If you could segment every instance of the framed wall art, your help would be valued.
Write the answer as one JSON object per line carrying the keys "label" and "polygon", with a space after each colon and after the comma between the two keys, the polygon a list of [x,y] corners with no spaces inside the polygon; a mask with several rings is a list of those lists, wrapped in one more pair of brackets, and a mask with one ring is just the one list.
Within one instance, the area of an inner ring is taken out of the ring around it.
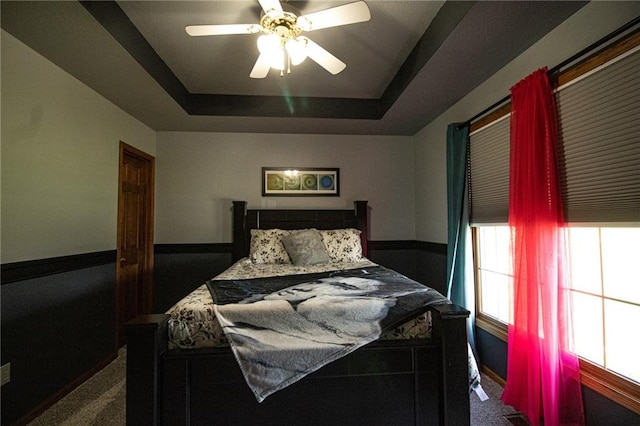
{"label": "framed wall art", "polygon": [[275,167],[262,167],[262,196],[339,196],[339,168],[313,168]]}

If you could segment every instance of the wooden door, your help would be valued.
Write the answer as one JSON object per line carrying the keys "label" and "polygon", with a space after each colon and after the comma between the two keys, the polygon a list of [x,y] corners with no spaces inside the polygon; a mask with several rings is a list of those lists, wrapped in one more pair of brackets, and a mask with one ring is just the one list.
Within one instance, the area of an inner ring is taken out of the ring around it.
{"label": "wooden door", "polygon": [[154,157],[121,142],[120,149],[118,212],[118,227],[116,289],[116,341],[119,348],[126,343],[126,336],[123,329],[123,324],[140,314],[151,313],[152,309],[153,243],[153,217],[154,175]]}

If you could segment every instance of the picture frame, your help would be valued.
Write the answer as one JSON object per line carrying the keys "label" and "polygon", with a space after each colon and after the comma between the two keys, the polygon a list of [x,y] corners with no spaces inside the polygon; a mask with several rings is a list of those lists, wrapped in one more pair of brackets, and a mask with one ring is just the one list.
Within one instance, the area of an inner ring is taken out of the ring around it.
{"label": "picture frame", "polygon": [[339,168],[317,167],[262,167],[262,196],[339,196]]}

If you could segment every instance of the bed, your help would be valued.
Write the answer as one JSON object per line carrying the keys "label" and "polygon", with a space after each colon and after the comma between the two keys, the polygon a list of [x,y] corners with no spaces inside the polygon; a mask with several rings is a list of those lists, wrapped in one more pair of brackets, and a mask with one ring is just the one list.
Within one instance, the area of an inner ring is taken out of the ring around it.
{"label": "bed", "polygon": [[[372,341],[360,341],[343,356],[330,356],[331,361],[276,389],[262,394],[251,386],[236,345],[231,348],[225,338],[229,333],[220,334],[205,328],[205,332],[181,334],[183,303],[205,304],[203,311],[211,310],[220,315],[219,322],[229,326],[220,294],[229,294],[229,289],[216,294],[214,289],[231,282],[249,283],[255,288],[253,277],[242,273],[256,262],[256,232],[264,235],[275,230],[315,230],[324,237],[337,230],[360,238],[362,260],[356,265],[341,263],[330,253],[332,267],[316,264],[301,266],[300,277],[312,276],[317,281],[321,274],[334,274],[336,269],[351,277],[376,272],[401,275],[368,261],[368,209],[366,201],[356,201],[354,209],[336,210],[295,210],[247,209],[246,202],[233,202],[233,266],[178,303],[168,313],[139,316],[127,324],[127,424],[198,425],[325,425],[329,424],[352,425],[469,425],[469,360],[465,325],[468,311],[437,297],[419,312],[409,302],[396,304],[413,315],[377,331],[383,335]],[[426,317],[429,321],[428,334],[406,339],[400,325],[424,323]],[[218,304],[199,301],[202,295],[217,294]],[[323,319],[321,328],[335,330],[335,324],[327,324]],[[280,284],[287,294],[293,286]],[[260,283],[274,281],[259,277]],[[385,314],[398,308],[385,308]],[[273,265],[261,265],[270,270]]]}

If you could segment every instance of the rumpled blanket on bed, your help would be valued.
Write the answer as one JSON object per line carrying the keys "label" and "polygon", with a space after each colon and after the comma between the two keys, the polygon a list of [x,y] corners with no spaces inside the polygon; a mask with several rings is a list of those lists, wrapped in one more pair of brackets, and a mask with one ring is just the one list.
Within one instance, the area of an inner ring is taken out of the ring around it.
{"label": "rumpled blanket on bed", "polygon": [[259,402],[271,394],[291,384],[331,362],[379,338],[382,332],[393,328],[431,304],[450,302],[438,292],[380,265],[366,268],[321,273],[241,280],[210,280],[207,284],[215,303],[215,313],[229,341],[246,380]]}

